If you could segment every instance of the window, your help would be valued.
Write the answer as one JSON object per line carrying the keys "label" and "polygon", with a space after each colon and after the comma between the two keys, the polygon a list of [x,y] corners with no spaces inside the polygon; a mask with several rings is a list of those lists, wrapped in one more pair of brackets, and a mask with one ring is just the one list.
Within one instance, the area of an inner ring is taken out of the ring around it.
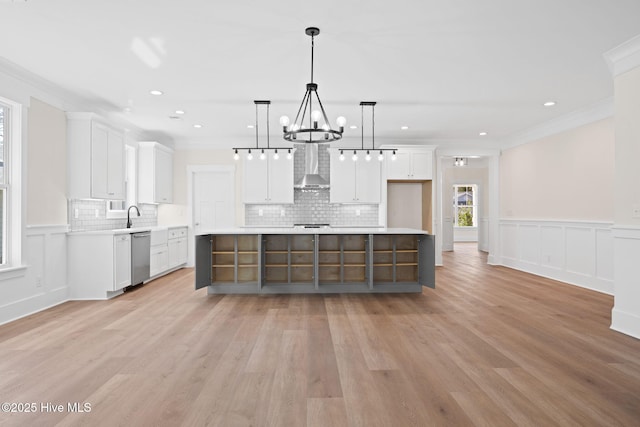
{"label": "window", "polygon": [[1,223],[0,228],[0,265],[4,265],[6,262],[6,238],[7,234],[6,219],[6,208],[7,180],[5,176],[5,148],[6,144],[5,141],[8,141],[9,115],[9,107],[1,102],[0,104],[0,219]]}
{"label": "window", "polygon": [[463,184],[465,185],[454,185],[454,198],[453,202],[454,226],[459,227],[477,227],[477,185]]}
{"label": "window", "polygon": [[22,120],[23,106],[13,101],[0,97],[0,246],[0,269],[4,272],[0,276],[0,280],[9,277],[16,277],[11,274],[24,274],[18,272],[24,270],[22,263],[22,240],[23,236],[22,221],[22,173],[21,162]]}
{"label": "window", "polygon": [[136,148],[126,145],[125,148],[125,200],[106,200],[106,218],[127,218],[127,210],[129,206],[136,204]]}

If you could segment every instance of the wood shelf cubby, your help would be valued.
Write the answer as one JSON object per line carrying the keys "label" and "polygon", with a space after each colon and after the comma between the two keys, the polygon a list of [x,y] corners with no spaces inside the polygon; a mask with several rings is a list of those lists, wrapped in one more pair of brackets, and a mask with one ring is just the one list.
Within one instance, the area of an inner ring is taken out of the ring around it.
{"label": "wood shelf cubby", "polygon": [[418,281],[418,237],[415,235],[374,235],[373,240],[373,283],[393,283],[414,282]]}

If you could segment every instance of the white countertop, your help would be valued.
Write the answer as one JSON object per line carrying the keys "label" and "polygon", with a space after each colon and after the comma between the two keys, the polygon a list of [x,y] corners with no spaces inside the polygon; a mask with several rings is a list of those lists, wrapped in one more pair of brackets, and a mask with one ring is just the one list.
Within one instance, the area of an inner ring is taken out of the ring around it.
{"label": "white countertop", "polygon": [[283,227],[265,228],[240,228],[218,229],[198,233],[198,235],[221,234],[244,234],[248,235],[265,234],[352,234],[356,235],[369,234],[428,234],[428,232],[423,230],[404,228],[368,227],[339,227],[317,228],[305,228]]}
{"label": "white countertop", "polygon": [[66,234],[71,236],[76,235],[113,235],[128,234],[148,231],[165,230],[173,229],[177,228],[188,227],[185,225],[176,225],[172,226],[159,226],[137,227],[116,229],[98,230],[85,230],[71,231]]}

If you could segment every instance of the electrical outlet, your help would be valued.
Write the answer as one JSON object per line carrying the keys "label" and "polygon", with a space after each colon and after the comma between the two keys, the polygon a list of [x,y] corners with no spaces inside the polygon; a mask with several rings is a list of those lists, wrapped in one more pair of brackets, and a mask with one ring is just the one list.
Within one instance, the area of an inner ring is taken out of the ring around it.
{"label": "electrical outlet", "polygon": [[40,287],[42,287],[42,278],[39,276],[38,275],[35,279],[35,286],[39,288]]}
{"label": "electrical outlet", "polygon": [[263,216],[263,209],[259,209],[258,214],[259,216]]}
{"label": "electrical outlet", "polygon": [[283,217],[285,216],[285,211],[283,208],[280,212],[280,216]]}
{"label": "electrical outlet", "polygon": [[356,216],[360,216],[360,209],[356,209]]}
{"label": "electrical outlet", "polygon": [[95,209],[95,217],[98,218],[99,218],[99,209]]}

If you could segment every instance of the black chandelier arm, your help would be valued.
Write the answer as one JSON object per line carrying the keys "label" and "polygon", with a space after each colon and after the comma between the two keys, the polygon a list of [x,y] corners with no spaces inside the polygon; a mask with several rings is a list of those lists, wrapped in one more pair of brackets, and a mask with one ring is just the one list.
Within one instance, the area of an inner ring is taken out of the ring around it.
{"label": "black chandelier arm", "polygon": [[[326,130],[322,129],[308,129],[300,129],[296,131],[288,131],[284,132],[284,139],[287,141],[297,143],[317,143],[321,144],[334,142],[340,140],[342,137],[342,133],[338,131],[331,129]],[[303,139],[297,140],[296,135],[300,134],[308,134],[309,138],[308,140]]]}
{"label": "black chandelier arm", "polygon": [[[310,90],[308,87],[303,97],[303,99],[293,122],[291,125],[293,127],[300,121],[304,118],[306,111],[307,100],[310,95]],[[303,106],[305,111],[302,115],[301,119],[300,114],[303,110]]]}
{"label": "black chandelier arm", "polygon": [[319,106],[326,124],[328,126],[331,131],[332,129],[330,123],[325,111],[322,103],[316,90],[316,97],[318,101]]}

